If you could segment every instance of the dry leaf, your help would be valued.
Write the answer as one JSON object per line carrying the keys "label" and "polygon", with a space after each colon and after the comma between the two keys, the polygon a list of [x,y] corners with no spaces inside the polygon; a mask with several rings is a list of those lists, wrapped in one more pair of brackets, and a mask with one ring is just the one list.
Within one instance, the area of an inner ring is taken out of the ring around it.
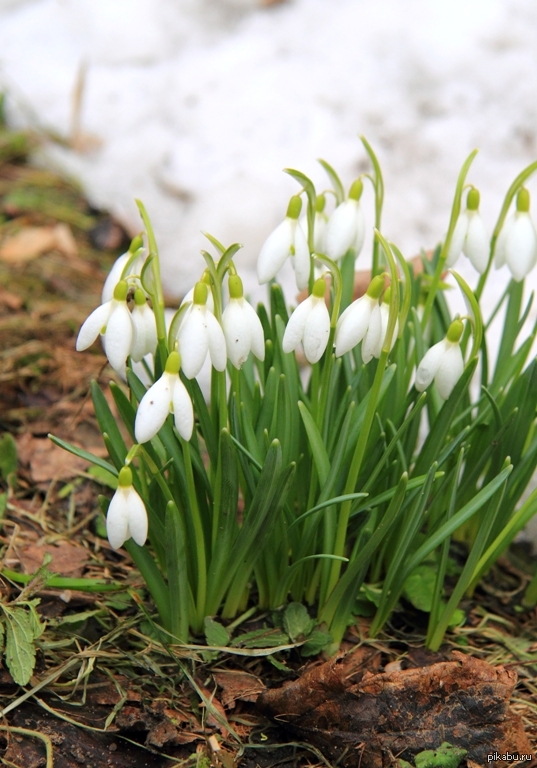
{"label": "dry leaf", "polygon": [[217,684],[222,690],[221,700],[224,707],[228,709],[233,709],[235,705],[236,700],[255,702],[258,696],[265,688],[264,684],[255,676],[245,672],[239,671],[220,671],[212,673]]}
{"label": "dry leaf", "polygon": [[88,559],[88,553],[85,548],[73,542],[66,540],[61,540],[54,544],[41,544],[31,543],[26,546],[16,549],[23,572],[29,574],[34,573],[42,566],[44,553],[49,553],[52,558],[47,570],[60,575],[73,578],[78,578],[82,576],[85,565]]}
{"label": "dry leaf", "polygon": [[82,471],[86,471],[88,467],[88,462],[70,453],[51,442],[48,438],[36,438],[26,432],[17,439],[17,448],[19,460],[23,465],[29,466],[33,482],[37,483],[48,482],[54,479],[65,481],[77,476]]}
{"label": "dry leaf", "polygon": [[382,768],[390,764],[392,754],[410,760],[424,749],[436,749],[443,741],[468,750],[468,757],[481,765],[497,763],[488,761],[488,754],[512,752],[530,753],[531,749],[519,716],[510,712],[508,704],[517,680],[516,673],[501,666],[495,667],[485,662],[454,651],[456,661],[440,662],[424,667],[379,674],[352,670],[352,654],[346,659],[331,661],[309,670],[299,680],[261,694],[257,703],[262,712],[296,733],[303,739],[309,739],[342,761],[344,765],[365,768]]}
{"label": "dry leaf", "polygon": [[58,250],[68,256],[76,256],[78,249],[71,231],[67,224],[62,223],[51,227],[27,226],[16,233],[4,239],[0,247],[0,259],[11,264],[24,263],[34,259],[42,254],[54,249]]}

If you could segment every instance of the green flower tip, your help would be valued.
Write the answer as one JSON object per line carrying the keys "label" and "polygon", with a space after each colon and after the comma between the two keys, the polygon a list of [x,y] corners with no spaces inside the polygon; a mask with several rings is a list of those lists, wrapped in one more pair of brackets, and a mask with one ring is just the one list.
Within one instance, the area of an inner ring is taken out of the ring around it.
{"label": "green flower tip", "polygon": [[137,288],[135,291],[134,296],[134,300],[136,305],[138,306],[142,306],[147,303],[146,302],[146,296],[144,292],[141,288]]}
{"label": "green flower tip", "polygon": [[326,283],[323,277],[316,280],[313,286],[312,295],[318,298],[323,298],[325,294],[326,290]]}
{"label": "green flower tip", "polygon": [[138,250],[143,247],[143,240],[142,235],[139,234],[133,238],[129,247],[129,252],[132,254],[136,252]]}
{"label": "green flower tip", "polygon": [[317,196],[315,206],[315,211],[320,213],[324,211],[325,206],[326,202],[326,198],[324,194],[323,195],[322,193]]}
{"label": "green flower tip", "polygon": [[385,281],[386,273],[375,276],[367,288],[366,295],[373,299],[378,300],[385,286]]}
{"label": "green flower tip", "polygon": [[194,290],[193,299],[194,304],[205,305],[207,300],[208,292],[208,287],[206,283],[202,281],[196,283]]}
{"label": "green flower tip", "polygon": [[210,287],[211,281],[211,277],[210,273],[208,269],[205,269],[200,279],[202,281],[201,282],[205,283],[208,287]]}
{"label": "green flower tip", "polygon": [[362,195],[363,187],[363,183],[361,179],[357,179],[352,183],[349,193],[349,199],[352,199],[358,201]]}
{"label": "green flower tip", "polygon": [[132,487],[132,472],[130,468],[125,466],[119,471],[118,480],[118,485],[123,488]]}
{"label": "green flower tip", "polygon": [[170,374],[178,374],[180,369],[181,361],[180,354],[176,351],[172,351],[169,355],[165,367],[165,371]]}
{"label": "green flower tip", "polygon": [[530,204],[530,194],[526,187],[522,187],[519,191],[517,195],[516,207],[518,212],[522,212],[526,213],[529,212]]}
{"label": "green flower tip", "polygon": [[470,211],[476,211],[479,209],[480,199],[480,194],[477,189],[472,187],[469,191],[467,197],[467,209]]}
{"label": "green flower tip", "polygon": [[120,280],[117,284],[114,289],[114,299],[118,301],[125,301],[129,290],[127,282],[124,280]]}
{"label": "green flower tip", "polygon": [[459,342],[464,329],[464,325],[461,319],[455,319],[450,325],[447,332],[446,337],[449,342],[455,343]]}
{"label": "green flower tip", "polygon": [[291,198],[289,203],[286,215],[287,219],[288,218],[297,220],[301,212],[302,206],[302,201],[300,196],[296,195]]}
{"label": "green flower tip", "polygon": [[229,277],[228,283],[230,298],[235,299],[239,299],[243,297],[243,286],[241,278],[236,274]]}

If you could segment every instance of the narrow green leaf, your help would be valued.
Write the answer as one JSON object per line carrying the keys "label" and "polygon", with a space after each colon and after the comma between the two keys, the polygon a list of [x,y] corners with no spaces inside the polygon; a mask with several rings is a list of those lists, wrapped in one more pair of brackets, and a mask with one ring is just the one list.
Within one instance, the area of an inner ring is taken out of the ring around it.
{"label": "narrow green leaf", "polygon": [[306,406],[303,402],[298,401],[298,407],[305,427],[313,457],[317,471],[321,488],[325,483],[330,471],[330,463],[325,446],[317,426],[314,420]]}
{"label": "narrow green leaf", "polygon": [[118,471],[113,465],[102,459],[90,453],[56,437],[49,433],[48,436],[53,443],[73,454],[107,471],[117,477]]}

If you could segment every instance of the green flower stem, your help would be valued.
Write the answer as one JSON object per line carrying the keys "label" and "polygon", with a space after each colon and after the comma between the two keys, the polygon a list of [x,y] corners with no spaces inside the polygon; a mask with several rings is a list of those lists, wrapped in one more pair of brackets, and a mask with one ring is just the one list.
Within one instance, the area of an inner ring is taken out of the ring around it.
{"label": "green flower stem", "polygon": [[146,228],[148,240],[149,254],[153,276],[151,297],[156,324],[158,344],[157,349],[157,355],[159,359],[161,370],[163,370],[168,356],[166,324],[164,311],[165,305],[162,287],[158,249],[152,225],[144,205],[140,200],[135,200]]}
{"label": "green flower stem", "polygon": [[316,421],[320,431],[323,435],[323,426],[329,394],[329,388],[334,359],[333,349],[335,333],[342,297],[342,286],[341,273],[335,262],[326,256],[319,254],[315,254],[315,258],[317,258],[329,268],[333,279],[334,294],[334,298],[331,315],[330,331],[322,376],[319,407],[316,416]]}
{"label": "green flower stem", "polygon": [[197,632],[202,629],[205,615],[205,608],[207,592],[207,577],[206,544],[201,517],[197,501],[197,497],[193,474],[189,442],[180,437],[184,458],[188,497],[189,498],[195,537],[196,549],[197,575],[196,608],[196,624],[195,628]]}
{"label": "green flower stem", "polygon": [[[360,139],[372,163],[374,170],[374,179],[371,179],[374,187],[375,197],[375,230],[380,231],[384,194],[384,183],[381,168],[377,158],[371,146],[364,136],[360,135]],[[379,241],[375,236],[373,244],[373,253],[371,277],[375,277],[382,269],[379,263]]]}
{"label": "green flower stem", "polygon": [[[375,415],[383,378],[391,346],[391,341],[399,311],[399,294],[398,290],[391,290],[389,319],[386,334],[370,394],[362,428],[355,449],[344,489],[343,494],[354,493],[356,484],[361,468]],[[344,556],[348,525],[353,500],[348,500],[342,503],[338,520],[333,554],[338,557]],[[389,264],[391,281],[393,286],[397,286],[397,272],[394,258],[388,244],[382,235],[376,230],[375,235],[382,247]],[[342,560],[333,560],[331,567],[326,594],[328,598],[339,579],[342,564]]]}
{"label": "green flower stem", "polygon": [[472,151],[462,166],[457,182],[451,213],[450,221],[446,237],[442,246],[431,285],[428,293],[421,324],[423,329],[425,329],[430,316],[445,264],[451,243],[454,230],[457,223],[460,212],[462,195],[464,190],[464,183],[471,164],[478,151],[477,149]]}

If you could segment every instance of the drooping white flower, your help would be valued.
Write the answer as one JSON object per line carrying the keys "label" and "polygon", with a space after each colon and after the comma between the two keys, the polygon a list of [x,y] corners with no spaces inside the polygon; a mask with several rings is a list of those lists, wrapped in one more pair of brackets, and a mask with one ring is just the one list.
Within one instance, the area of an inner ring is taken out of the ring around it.
{"label": "drooping white flower", "polygon": [[126,302],[128,287],[126,281],[121,281],[115,286],[113,298],[93,311],[82,325],[77,338],[76,347],[77,351],[82,351],[88,348],[97,338],[101,334],[106,355],[112,367],[119,373],[124,370],[126,359],[130,355],[134,336],[134,327],[131,315]]}
{"label": "drooping white flower", "polygon": [[302,206],[302,202],[299,196],[293,196],[290,201],[285,219],[269,236],[262,247],[259,256],[257,266],[258,279],[260,284],[266,283],[273,279],[286,261],[289,256],[294,269],[298,289],[302,290],[307,287],[310,270],[310,255],[306,237],[298,220]]}
{"label": "drooping white flower", "polygon": [[239,369],[247,359],[251,350],[259,360],[263,361],[265,356],[264,335],[262,324],[257,314],[251,305],[244,299],[242,281],[238,275],[232,275],[229,279],[229,286],[230,300],[222,315],[222,325],[226,342],[227,356],[235,367]]}
{"label": "drooping white flower", "polygon": [[363,341],[368,331],[369,326],[373,311],[378,305],[380,295],[384,289],[385,281],[385,275],[377,275],[371,282],[365,294],[347,307],[338,319],[335,336],[335,343],[336,357],[340,357]]}
{"label": "drooping white flower", "polygon": [[[113,298],[114,290],[118,282],[122,279],[128,279],[130,275],[140,275],[146,256],[143,250],[143,242],[142,237],[138,235],[132,241],[128,251],[117,258],[112,267],[105,281],[102,291],[102,303],[104,304]],[[123,274],[130,260],[131,262],[124,276]],[[133,281],[139,285],[139,280]],[[135,256],[136,252],[139,255]]]}
{"label": "drooping white flower", "polygon": [[176,352],[172,352],[169,356],[162,376],[151,386],[142,399],[138,407],[135,422],[135,436],[138,443],[145,443],[156,435],[163,425],[169,413],[173,412],[175,425],[181,437],[186,440],[190,440],[193,431],[194,417],[192,402],[185,386],[178,375],[181,365],[180,355]]}
{"label": "drooping white flower", "polygon": [[[388,287],[385,293],[381,304],[376,304],[372,312],[366,334],[363,341],[361,354],[363,362],[366,364],[374,357],[379,360],[387,333],[389,319],[391,287]],[[396,319],[395,325],[390,344],[390,352],[393,347],[397,339],[398,327],[398,320]]]}
{"label": "drooping white flower", "polygon": [[181,355],[182,369],[187,378],[192,379],[200,372],[208,353],[214,368],[219,371],[225,371],[227,358],[225,337],[222,329],[216,318],[206,305],[208,291],[207,286],[204,282],[198,282],[195,287],[192,305],[185,311],[184,316],[179,328],[177,337],[179,354]]}
{"label": "drooping white flower", "polygon": [[143,501],[134,488],[132,482],[132,470],[128,467],[124,467],[119,471],[118,482],[118,487],[109,505],[106,520],[107,536],[112,548],[118,550],[131,536],[138,546],[143,546],[147,538],[148,528],[148,521],[146,509]]}
{"label": "drooping white flower", "polygon": [[136,362],[140,361],[148,354],[154,354],[157,346],[157,333],[155,317],[153,310],[148,305],[144,291],[140,289],[136,289],[134,296],[134,306],[131,315],[134,328],[134,337],[130,353],[132,360]]}
{"label": "drooping white flower", "polygon": [[464,327],[462,321],[458,319],[452,322],[444,339],[429,349],[420,362],[416,374],[415,386],[418,392],[424,391],[434,380],[440,395],[443,399],[447,400],[464,370],[464,362],[460,346],[460,340]]}
{"label": "drooping white flower", "polygon": [[326,253],[332,259],[336,261],[344,257],[348,250],[353,249],[357,258],[362,248],[365,236],[365,221],[360,202],[363,186],[362,182],[359,178],[351,186],[348,199],[341,203],[334,211],[328,220],[326,235]]}
{"label": "drooping white flower", "polygon": [[[314,218],[314,225],[313,246],[314,252],[326,254],[326,235],[328,220],[328,216],[324,211],[326,199],[324,194],[319,194],[316,199]],[[307,216],[304,216],[299,222],[306,238],[308,240],[309,229]]]}
{"label": "drooping white flower", "polygon": [[[209,310],[214,314],[214,299],[212,293],[210,289],[210,276],[208,270],[206,270],[201,277],[200,280],[206,284],[208,288],[207,299],[206,304]],[[182,300],[180,306],[182,306],[188,303],[193,303],[194,299],[194,294],[195,286],[193,286],[185,295]]]}
{"label": "drooping white flower", "polygon": [[445,264],[448,268],[454,265],[462,252],[468,257],[474,267],[478,272],[483,273],[487,266],[489,255],[489,239],[482,219],[479,212],[480,195],[477,189],[471,188],[467,197],[467,209],[460,214],[454,229]]}
{"label": "drooping white flower", "polygon": [[507,264],[515,281],[519,282],[532,270],[537,262],[537,233],[529,212],[530,204],[530,197],[527,188],[521,188],[517,195],[516,212],[509,217],[502,228],[497,240],[495,254],[495,265],[497,269]]}
{"label": "drooping white flower", "polygon": [[316,363],[322,357],[328,342],[330,330],[330,317],[325,301],[326,284],[324,278],[319,278],[314,284],[312,294],[297,307],[292,314],[286,327],[282,342],[282,348],[285,353],[289,353],[297,348],[300,342],[303,342],[304,353],[309,363]]}

